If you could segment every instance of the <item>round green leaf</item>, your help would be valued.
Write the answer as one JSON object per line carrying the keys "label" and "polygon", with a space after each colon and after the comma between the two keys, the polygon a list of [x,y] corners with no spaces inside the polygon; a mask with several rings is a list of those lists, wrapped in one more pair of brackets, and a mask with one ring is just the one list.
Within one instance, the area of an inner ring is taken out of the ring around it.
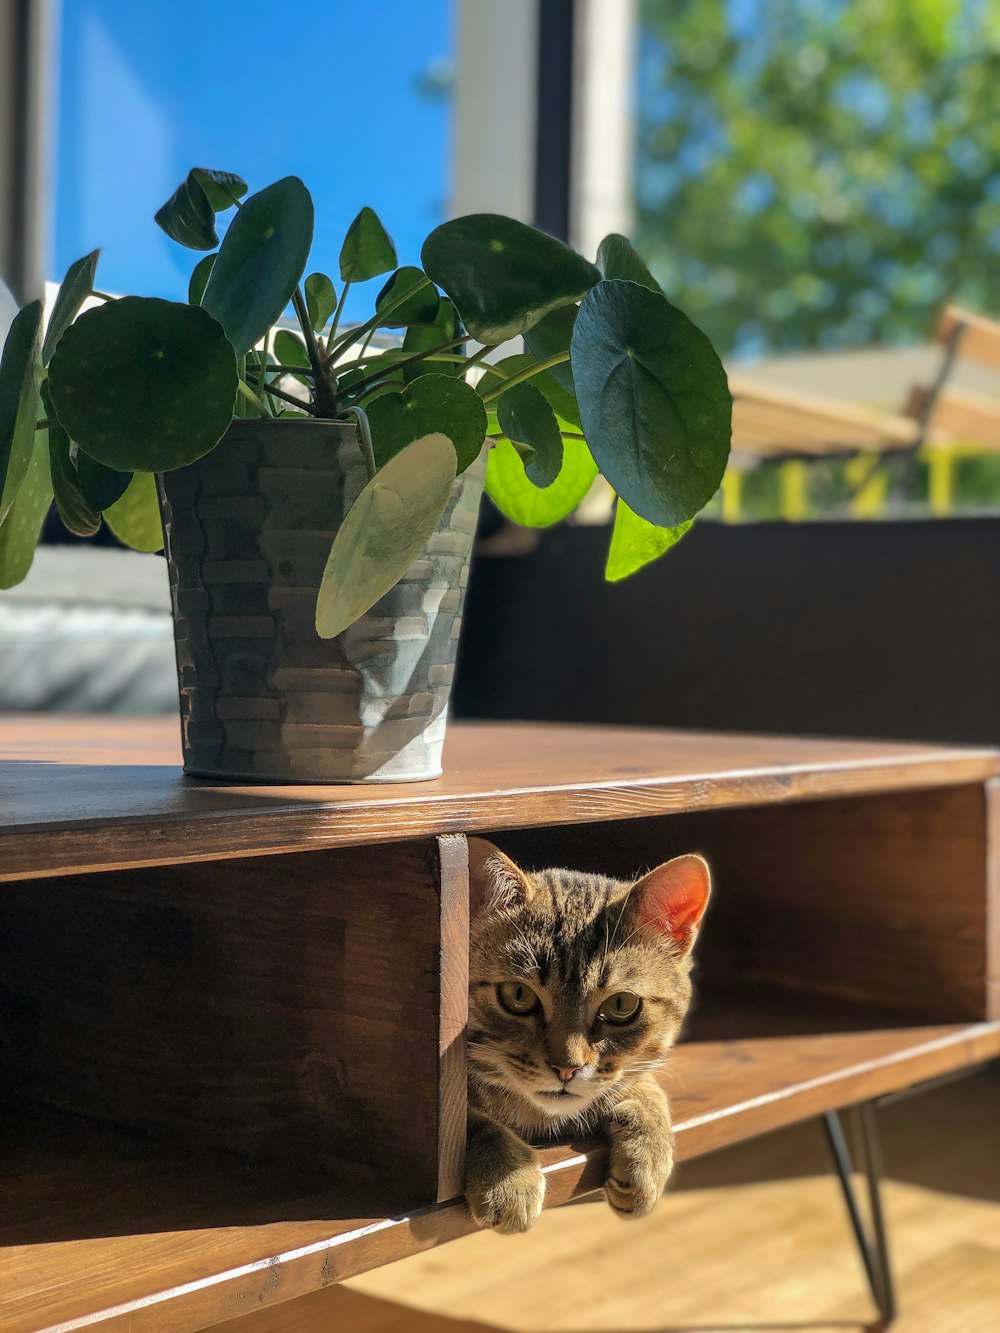
{"label": "round green leaf", "polygon": [[286,177],[249,198],[234,218],[223,241],[202,298],[202,306],[222,325],[238,356],[243,356],[265,334],[286,308],[302,276],[312,242],[314,215],[312,200],[304,184],[296,177]]}
{"label": "round green leaf", "polygon": [[42,304],[35,300],[19,311],[12,322],[0,360],[0,523],[6,518],[28,471],[35,445],[35,426],[38,418],[39,400]]}
{"label": "round green leaf", "polygon": [[163,547],[163,533],[154,474],[146,472],[136,472],[122,497],[104,512],[104,517],[114,534],[126,545],[136,550],[146,552],[159,552]]}
{"label": "round green leaf", "polygon": [[130,483],[133,475],[131,471],[121,471],[107,467],[93,459],[78,447],[76,464],[79,483],[81,491],[88,504],[98,511],[106,510],[122,496]]}
{"label": "round green leaf", "polygon": [[[572,392],[557,381],[549,370],[535,374],[529,382],[542,393],[559,419],[561,429],[580,430],[579,408]],[[497,390],[505,380],[537,364],[537,358],[529,353],[517,353],[495,362],[482,365],[483,374],[476,386],[480,395]],[[496,406],[496,399],[491,406]]]}
{"label": "round green leaf", "polygon": [[274,352],[278,365],[309,367],[308,353],[302,338],[290,330],[279,330],[274,336]]}
{"label": "round green leaf", "polygon": [[213,267],[217,257],[216,252],[203,257],[195,267],[189,281],[188,298],[190,305],[200,305]]}
{"label": "round green leaf", "polygon": [[[404,336],[402,348],[407,355],[413,355],[450,342],[463,331],[458,321],[454,305],[448,297],[439,298],[439,307],[433,323],[426,325],[415,325],[408,328]],[[408,382],[432,369],[436,372],[447,375],[462,375],[462,367],[457,363],[437,362],[424,364],[419,362],[403,369],[404,379]],[[452,347],[451,354],[461,354],[461,347]]]}
{"label": "round green leaf", "polygon": [[594,266],[559,241],[520,222],[495,214],[477,214],[449,221],[436,228],[425,241],[421,255],[424,271],[453,300],[468,331],[482,343],[499,344],[530,329],[553,309],[579,301],[601,276]]}
{"label": "round green leaf", "polygon": [[608,582],[617,582],[629,576],[645,565],[660,557],[680,540],[693,524],[689,521],[672,527],[662,527],[651,524],[637,515],[619,497],[616,507],[614,527],[604,576]]}
{"label": "round green leaf", "polygon": [[605,237],[598,249],[597,264],[606,278],[632,281],[653,291],[660,292],[661,289],[627,238],[619,234],[612,233]]}
{"label": "round green leaf", "polygon": [[332,638],[346,630],[398,582],[421,553],[440,522],[455,479],[455,451],[448,437],[433,433],[410,444],[388,462],[364,488],[347,515],[333,543],[323,575],[316,606],[316,629],[321,638]]}
{"label": "round green leaf", "polygon": [[671,528],[694,517],[714,494],[722,480],[730,445],[731,401],[725,372],[707,337],[662,295],[628,281],[604,280],[586,298],[580,307],[572,340],[572,362],[583,431],[600,470],[629,507],[648,522]]}
{"label": "round green leaf", "polygon": [[188,248],[199,250],[213,250],[218,244],[218,236],[215,225],[215,215],[204,189],[189,176],[177,189],[171,197],[154,215],[154,220],[169,237]]}
{"label": "round green leaf", "polygon": [[361,282],[388,272],[397,266],[397,257],[395,247],[375,212],[369,207],[363,207],[351,223],[342,246],[339,259],[340,276],[344,282]]}
{"label": "round green leaf", "polygon": [[426,435],[443,434],[452,441],[457,459],[457,470],[460,474],[480,455],[487,428],[486,411],[478,394],[462,380],[438,374],[427,374],[416,379],[400,392],[383,393],[366,405],[377,466],[381,467],[413,441]]}
{"label": "round green leaf", "polygon": [[[58,424],[47,427],[47,434],[51,480],[59,516],[67,530],[77,536],[86,537],[93,535],[100,527],[101,515],[87,500],[81,489],[76,467],[71,459],[71,442],[63,429]],[[46,417],[51,418],[55,415],[46,383],[42,384],[42,405]]]}
{"label": "round green leaf", "polygon": [[235,174],[196,168],[191,171],[172,196],[155,214],[155,221],[168,236],[186,247],[198,250],[213,250],[219,242],[215,224],[215,213],[234,206],[230,192],[238,198],[245,194],[248,185]]}
{"label": "round green leaf", "polygon": [[[308,369],[310,364],[307,350],[303,341],[298,335],[288,330],[279,330],[274,336],[274,352],[277,364],[283,366],[293,366]],[[312,383],[311,375],[294,375],[298,381],[308,385]]]}
{"label": "round green leaf", "polygon": [[48,365],[62,334],[75,318],[84,302],[92,294],[99,250],[95,250],[86,256],[74,262],[67,271],[56,296],[44,339],[41,358],[43,365]]}
{"label": "round green leaf", "polygon": [[248,187],[247,182],[237,175],[233,173],[203,168],[193,168],[189,176],[202,187],[214,212],[223,212],[232,207],[246,194]]}
{"label": "round green leaf", "polygon": [[309,320],[315,332],[321,331],[335,311],[337,302],[336,292],[332,281],[324,273],[316,272],[305,278],[304,289]]}
{"label": "round green leaf", "polygon": [[598,468],[583,441],[567,440],[563,441],[563,464],[558,476],[551,485],[543,489],[536,486],[527,478],[523,464],[516,450],[507,440],[500,440],[490,450],[487,467],[486,490],[495,504],[512,521],[526,527],[547,527],[560,521],[573,511],[586,495],[598,474]]}
{"label": "round green leaf", "polygon": [[203,308],[152,298],[127,297],[86,312],[64,333],[50,366],[50,390],[58,417],[68,434],[92,459],[121,471],[164,471],[187,464],[209,452],[231,423],[237,387],[236,359],[221,327]]}
{"label": "round green leaf", "polygon": [[497,401],[497,414],[499,427],[518,451],[524,462],[525,473],[531,482],[542,489],[550,486],[559,474],[562,465],[563,443],[558,423],[550,405],[541,392],[530,383],[524,382],[503,393]]}
{"label": "round green leaf", "polygon": [[[388,328],[403,328],[413,325],[433,325],[439,311],[440,297],[434,286],[426,286],[389,313],[384,320],[380,320],[380,326]],[[405,266],[395,271],[378,294],[375,304],[377,313],[391,301],[397,299],[426,276],[421,269],[413,266]]]}
{"label": "round green leaf", "polygon": [[53,494],[49,468],[49,452],[44,431],[39,431],[34,439],[27,470],[10,510],[0,525],[0,589],[10,588],[21,582],[29,572],[42,527],[50,506]]}
{"label": "round green leaf", "polygon": [[[562,307],[552,312],[525,334],[525,345],[537,360],[546,360],[558,354],[569,352],[578,309],[575,305]],[[572,395],[575,391],[571,362],[567,361],[551,367],[548,373]]]}

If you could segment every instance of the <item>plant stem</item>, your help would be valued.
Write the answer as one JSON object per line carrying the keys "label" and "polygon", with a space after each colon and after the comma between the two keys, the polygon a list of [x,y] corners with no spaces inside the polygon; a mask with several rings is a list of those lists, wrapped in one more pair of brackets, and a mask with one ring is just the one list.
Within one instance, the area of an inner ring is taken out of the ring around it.
{"label": "plant stem", "polygon": [[[353,395],[363,390],[386,375],[426,359],[440,351],[445,351],[467,340],[464,336],[451,340],[401,360],[393,360],[387,363],[384,368],[375,371],[349,387],[349,392]],[[383,357],[380,352],[374,359],[378,361]],[[458,358],[460,362],[466,358]],[[353,364],[345,368],[353,368]]]}
{"label": "plant stem", "polygon": [[554,355],[537,363],[533,366],[511,376],[501,385],[483,395],[484,404],[493,401],[509,389],[521,383],[526,382],[535,376],[557,365],[570,361],[570,351],[554,354]]}
{"label": "plant stem", "polygon": [[[267,380],[269,345],[271,329],[267,329],[263,336],[261,348],[257,354],[259,358],[257,368],[259,372],[258,388],[263,391],[267,386]],[[274,404],[265,397],[263,401],[267,415],[272,418],[275,414]]]}
{"label": "plant stem", "polygon": [[359,439],[370,482],[376,475],[376,465],[367,414],[359,407],[349,407],[345,412],[356,417]]}
{"label": "plant stem", "polygon": [[[425,359],[432,362],[439,362],[462,366],[466,370],[471,359],[464,356],[452,354],[441,354],[433,353],[425,356]],[[498,379],[506,380],[509,376],[508,372],[494,371],[490,366],[490,373],[495,374]]]}
{"label": "plant stem", "polygon": [[371,329],[361,345],[356,361],[362,359],[368,348],[375,333],[375,329]]}
{"label": "plant stem", "polygon": [[[441,354],[432,348],[427,352],[421,354],[426,361],[439,362],[462,366],[468,368],[470,362],[476,359],[454,354]],[[342,370],[359,368],[363,364],[377,363],[384,354],[380,351],[367,356],[356,358],[343,365]],[[511,373],[491,364],[487,369],[489,374],[501,380],[509,379]],[[282,369],[287,373],[310,374],[309,368],[303,366],[283,367],[271,366],[271,370]],[[387,370],[401,366],[404,362],[396,361],[387,365]],[[455,342],[466,342],[468,338],[464,335]]]}
{"label": "plant stem", "polygon": [[91,295],[103,301],[108,302],[116,300],[117,298],[96,289],[91,289]]}
{"label": "plant stem", "polygon": [[[484,358],[498,346],[498,344],[486,344],[481,347],[479,352],[469,357],[466,361],[465,370],[468,370],[480,364]],[[494,372],[492,367],[489,367],[491,373],[496,373],[501,378],[509,378],[504,372]]]}
{"label": "plant stem", "polygon": [[240,393],[256,406],[263,416],[267,416],[267,411],[263,402],[244,380],[240,379],[238,382],[238,389]]}
{"label": "plant stem", "polygon": [[352,284],[351,280],[349,279],[344,282],[341,295],[334,313],[330,334],[328,336],[326,344],[326,352],[328,358],[336,336],[337,330],[345,303],[348,292]]}
{"label": "plant stem", "polygon": [[36,421],[35,426],[35,430],[46,430],[52,428],[57,428],[61,425],[58,420],[54,418],[43,418]]}
{"label": "plant stem", "polygon": [[308,316],[307,304],[300,288],[296,287],[293,297],[293,305],[304,336],[306,347],[314,377],[314,397],[317,414],[323,417],[336,417],[338,408],[336,387],[328,377],[326,369],[326,360],[319,348],[315,334]]}
{"label": "plant stem", "polygon": [[328,342],[327,351],[328,357],[336,355],[346,347],[364,337],[370,330],[374,330],[385,323],[386,317],[424,289],[432,285],[430,278],[424,276],[399,295],[384,304],[380,310],[366,322],[349,330],[331,346]]}
{"label": "plant stem", "polygon": [[312,404],[307,403],[280,389],[276,385],[266,383],[262,376],[260,380],[255,378],[258,390],[275,397],[311,415],[318,415]]}

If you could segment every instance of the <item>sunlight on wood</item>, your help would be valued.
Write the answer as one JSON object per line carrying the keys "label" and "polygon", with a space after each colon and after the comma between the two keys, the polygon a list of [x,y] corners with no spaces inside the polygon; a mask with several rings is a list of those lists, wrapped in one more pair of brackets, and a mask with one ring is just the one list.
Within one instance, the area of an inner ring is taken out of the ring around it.
{"label": "sunlight on wood", "polygon": [[[343,1324],[364,1333],[493,1333],[772,1333],[792,1329],[808,1333],[863,1333],[876,1323],[834,1178],[829,1176],[819,1126],[811,1123],[727,1150],[680,1168],[677,1185],[651,1220],[623,1226],[597,1202],[549,1212],[531,1236],[509,1239],[480,1234],[352,1281],[349,1289],[373,1297],[373,1306],[353,1308],[373,1321]],[[1000,1156],[994,1148],[1000,1076],[996,1070],[887,1107],[880,1114],[889,1179],[886,1198],[901,1314],[895,1333],[994,1333],[1000,1323]],[[267,1333],[303,1333],[321,1325],[273,1323]],[[418,1307],[421,1319],[392,1302]]]}

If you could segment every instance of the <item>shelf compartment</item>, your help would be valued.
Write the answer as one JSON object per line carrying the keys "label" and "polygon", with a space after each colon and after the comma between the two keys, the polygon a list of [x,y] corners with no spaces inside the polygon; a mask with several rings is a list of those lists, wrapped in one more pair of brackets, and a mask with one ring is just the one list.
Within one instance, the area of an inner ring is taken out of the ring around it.
{"label": "shelf compartment", "polygon": [[42,1106],[245,1154],[248,1159],[284,1162],[378,1192],[388,1183],[409,1207],[454,1195],[463,1179],[465,1132],[465,1054],[468,977],[468,876],[465,838],[447,837],[382,847],[188,864],[22,883],[0,889],[0,1081],[17,1107]]}
{"label": "shelf compartment", "polygon": [[[198,1151],[183,1152],[149,1138],[50,1113],[7,1121],[0,1160],[0,1323],[5,1333],[32,1333],[41,1328],[99,1328],[121,1333],[188,1333],[295,1296],[467,1234],[474,1227],[460,1198],[414,1212],[394,1211],[387,1193],[316,1189],[315,1179]],[[796,1120],[979,1064],[1000,1055],[1000,1022],[871,1029],[867,1008],[797,997],[798,1034],[784,1035],[787,998],[767,987],[744,990],[734,1011],[731,996],[705,995],[692,1031],[711,1033],[712,1040],[690,1040],[679,1046],[663,1078],[674,1107],[680,1158],[689,1158]],[[598,1188],[604,1172],[603,1146],[590,1141],[545,1149],[550,1207]]]}

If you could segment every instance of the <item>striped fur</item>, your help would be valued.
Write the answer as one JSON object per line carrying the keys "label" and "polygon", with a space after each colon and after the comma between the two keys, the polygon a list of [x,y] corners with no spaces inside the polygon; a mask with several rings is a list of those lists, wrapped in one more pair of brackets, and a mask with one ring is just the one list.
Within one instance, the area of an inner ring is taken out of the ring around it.
{"label": "striped fur", "polygon": [[[699,857],[681,858],[632,883],[568,870],[522,871],[488,843],[470,839],[474,908],[470,966],[469,1090],[470,1116],[467,1194],[477,1221],[504,1231],[526,1230],[539,1212],[544,1188],[533,1143],[580,1134],[604,1134],[612,1144],[607,1199],[622,1217],[648,1213],[670,1175],[673,1139],[666,1100],[653,1078],[676,1039],[691,998],[691,950],[708,890],[708,870]],[[641,1007],[635,1020],[619,1027],[600,1018],[601,1003],[619,991],[640,997]],[[539,999],[536,1013],[513,1015],[504,1008],[497,990],[503,982],[524,983]]]}

